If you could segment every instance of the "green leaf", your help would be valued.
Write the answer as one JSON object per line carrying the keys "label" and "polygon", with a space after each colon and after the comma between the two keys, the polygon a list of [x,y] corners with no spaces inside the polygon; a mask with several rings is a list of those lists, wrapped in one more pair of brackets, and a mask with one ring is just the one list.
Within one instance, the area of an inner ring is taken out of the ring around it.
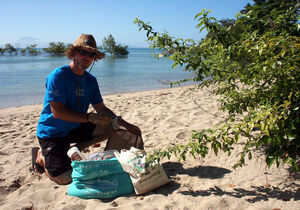
{"label": "green leaf", "polygon": [[251,160],[252,158],[252,153],[250,151],[248,154],[248,159]]}
{"label": "green leaf", "polygon": [[275,157],[271,156],[267,156],[266,161],[269,168],[270,168],[274,161],[275,161]]}

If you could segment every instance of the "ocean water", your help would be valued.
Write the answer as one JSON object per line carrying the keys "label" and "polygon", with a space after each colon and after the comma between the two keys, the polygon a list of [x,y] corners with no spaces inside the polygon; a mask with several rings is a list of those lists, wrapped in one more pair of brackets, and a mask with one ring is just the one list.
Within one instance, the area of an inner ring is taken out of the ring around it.
{"label": "ocean water", "polygon": [[[108,56],[103,60],[96,62],[91,72],[98,80],[100,90],[102,95],[158,89],[169,88],[169,86],[162,84],[162,81],[174,81],[189,77],[189,73],[184,71],[180,67],[172,69],[172,61],[165,58],[157,59],[153,57],[153,53],[158,53],[158,51],[145,48],[137,48],[135,49],[129,49],[129,56],[126,58],[115,58]],[[58,67],[70,63],[66,57],[53,57],[44,55],[42,56],[0,56],[0,108],[37,104],[42,104],[45,90],[45,81],[48,74],[54,69]]]}

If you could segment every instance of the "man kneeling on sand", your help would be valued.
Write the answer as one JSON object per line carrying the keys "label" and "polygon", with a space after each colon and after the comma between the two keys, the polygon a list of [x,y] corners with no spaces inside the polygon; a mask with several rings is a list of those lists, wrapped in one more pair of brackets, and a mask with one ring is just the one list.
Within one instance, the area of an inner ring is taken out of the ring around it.
{"label": "man kneeling on sand", "polygon": [[[90,73],[95,61],[103,59],[106,55],[98,51],[94,36],[87,34],[82,34],[64,54],[72,61],[67,65],[61,66],[50,73],[46,80],[46,90],[42,112],[37,127],[37,135],[39,142],[41,148],[32,148],[32,168],[37,173],[46,173],[49,178],[59,184],[68,184],[72,182],[71,173],[72,172],[71,161],[67,154],[71,143],[75,143],[80,151],[98,142],[108,139],[108,141],[105,149],[115,149],[119,150],[126,147],[134,146],[143,149],[143,144],[141,137],[141,130],[136,126],[127,122],[104,105],[103,101],[96,78]],[[120,142],[118,134],[118,126],[122,126],[128,132],[137,137],[136,141]],[[87,113],[90,104],[95,109],[96,113]],[[89,65],[91,69],[87,72]]]}

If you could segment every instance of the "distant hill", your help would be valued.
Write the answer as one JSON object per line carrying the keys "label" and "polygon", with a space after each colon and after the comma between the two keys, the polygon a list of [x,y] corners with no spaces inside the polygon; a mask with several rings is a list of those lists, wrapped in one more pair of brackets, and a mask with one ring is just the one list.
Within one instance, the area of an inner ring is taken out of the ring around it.
{"label": "distant hill", "polygon": [[41,42],[40,39],[33,37],[23,37],[17,40],[17,41],[12,44],[17,47],[24,48],[28,46],[33,44],[37,44],[37,47],[40,48],[48,47],[49,43],[45,42]]}
{"label": "distant hill", "polygon": [[[41,42],[40,39],[33,37],[23,37],[14,42],[7,42],[9,43],[15,47],[16,48],[25,48],[30,45],[35,44],[37,44],[37,48],[41,48],[48,47],[49,43],[45,42]],[[2,43],[4,44],[0,44],[0,47],[3,48],[4,48],[6,43]]]}

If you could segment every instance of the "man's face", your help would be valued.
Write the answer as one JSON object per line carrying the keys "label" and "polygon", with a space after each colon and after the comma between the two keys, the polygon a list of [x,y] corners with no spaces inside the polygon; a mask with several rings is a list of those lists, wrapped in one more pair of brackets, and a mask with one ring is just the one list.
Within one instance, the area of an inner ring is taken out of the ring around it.
{"label": "man's face", "polygon": [[75,57],[74,57],[76,61],[76,64],[80,66],[78,67],[83,70],[86,70],[92,63],[93,62],[96,55],[96,53],[88,49],[84,48],[79,48],[81,49],[76,49],[75,53]]}

